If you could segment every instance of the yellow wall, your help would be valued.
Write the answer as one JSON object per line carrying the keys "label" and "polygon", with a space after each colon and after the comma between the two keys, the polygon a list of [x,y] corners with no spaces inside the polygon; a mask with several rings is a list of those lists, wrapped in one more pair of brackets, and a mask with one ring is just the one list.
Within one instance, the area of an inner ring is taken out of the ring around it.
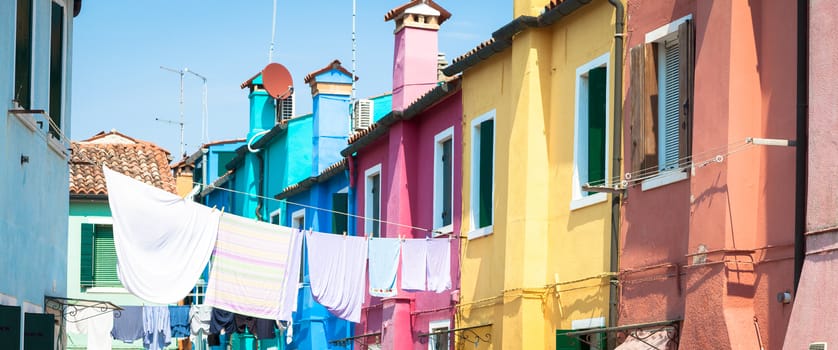
{"label": "yellow wall", "polygon": [[[608,201],[571,211],[571,183],[573,169],[576,69],[600,56],[613,50],[614,9],[606,2],[594,2],[548,28],[530,29],[516,36],[511,47],[463,73],[463,99],[464,107],[463,222],[464,232],[470,227],[471,143],[471,120],[495,109],[495,193],[493,234],[462,242],[461,302],[458,308],[458,328],[492,323],[492,342],[479,347],[540,349],[555,347],[555,329],[571,329],[571,321],[601,317],[608,318],[608,278],[610,238],[610,206]],[[609,84],[613,83],[614,62],[609,62]],[[608,112],[609,124],[613,114],[611,101]],[[613,88],[611,84],[607,96],[611,99]],[[556,275],[560,284],[556,293]],[[609,145],[607,158],[612,158]]]}

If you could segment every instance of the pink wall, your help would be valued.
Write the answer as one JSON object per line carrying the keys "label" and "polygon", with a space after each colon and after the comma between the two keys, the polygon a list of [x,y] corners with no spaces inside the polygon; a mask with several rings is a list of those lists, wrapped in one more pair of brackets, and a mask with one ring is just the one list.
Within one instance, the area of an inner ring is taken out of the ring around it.
{"label": "pink wall", "polygon": [[393,110],[403,110],[420,96],[434,87],[437,82],[437,64],[438,42],[437,30],[406,27],[395,34],[393,80],[393,93],[392,106]]}
{"label": "pink wall", "polygon": [[809,73],[808,156],[807,177],[806,256],[800,281],[795,297],[793,310],[785,341],[785,349],[804,349],[812,342],[823,341],[834,347],[838,340],[838,334],[835,330],[835,317],[838,313],[838,304],[834,301],[838,292],[838,285],[834,281],[834,276],[838,275],[838,190],[838,184],[829,176],[838,173],[838,157],[834,156],[837,146],[834,132],[838,129],[838,111],[835,107],[838,95],[834,82],[838,75],[838,44],[833,40],[835,29],[835,19],[838,15],[838,1],[811,0],[810,4],[809,21]]}
{"label": "pink wall", "polygon": [[[461,145],[462,131],[461,127],[462,113],[461,93],[457,92],[440,103],[408,121],[403,121],[393,125],[387,133],[374,143],[358,151],[356,158],[356,207],[359,215],[364,215],[364,196],[366,192],[364,174],[365,170],[378,164],[382,166],[382,220],[430,229],[433,225],[434,136],[450,127],[454,127],[453,221],[453,236],[459,236],[460,230],[461,204],[462,152]],[[367,295],[361,323],[356,326],[356,334],[382,331],[382,345],[384,349],[427,349],[427,337],[418,338],[418,334],[428,333],[428,322],[444,319],[452,319],[453,311],[450,291],[442,293],[422,292],[407,292],[399,290],[397,297],[383,299]],[[431,233],[389,224],[382,224],[382,237],[424,238]],[[453,290],[459,289],[459,243],[456,238],[451,241],[451,271]],[[364,227],[364,220],[358,219],[356,224],[359,230]],[[400,285],[400,273],[398,279]]]}
{"label": "pink wall", "polygon": [[[622,285],[619,320],[621,325],[684,318],[680,349],[727,348],[757,348],[754,317],[756,317],[765,349],[780,349],[791,308],[774,301],[776,293],[792,289],[792,253],[794,213],[794,149],[757,146],[702,168],[686,180],[643,192],[639,187],[630,188],[623,207],[620,265]],[[694,17],[696,42],[694,102],[693,154],[701,160],[720,152],[701,153],[750,137],[795,139],[795,0],[763,2],[745,1],[637,0],[628,2],[628,48],[643,44],[645,33],[689,14]],[[625,165],[631,165],[630,106],[627,92],[624,135]],[[708,250],[707,263],[694,263],[691,254],[698,251],[700,245]],[[631,72],[627,69],[625,75],[627,88]]]}

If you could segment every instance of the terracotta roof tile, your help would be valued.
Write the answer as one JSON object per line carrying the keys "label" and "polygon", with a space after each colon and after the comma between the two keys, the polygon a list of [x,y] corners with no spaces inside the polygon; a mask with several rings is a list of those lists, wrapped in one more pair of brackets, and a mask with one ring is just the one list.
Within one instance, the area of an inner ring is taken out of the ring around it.
{"label": "terracotta roof tile", "polygon": [[480,50],[494,43],[496,39],[492,38],[490,39],[485,41],[479,44],[474,48],[470,50],[466,53],[457,57],[452,60],[452,64],[456,63],[476,53]]}
{"label": "terracotta roof tile", "polygon": [[175,181],[169,166],[168,152],[152,143],[140,142],[134,144],[118,143],[101,143],[71,142],[72,152],[69,167],[69,190],[71,195],[108,195],[102,169],[103,164],[114,170],[171,193],[176,193]]}
{"label": "terracotta roof tile", "polygon": [[[323,68],[308,74],[305,76],[304,81],[307,84],[315,77],[318,75],[333,69],[336,69],[341,72],[349,76],[352,76],[352,73],[345,69],[341,64],[339,60],[336,59]],[[356,82],[358,80],[358,76],[356,74],[355,78]]]}
{"label": "terracotta roof tile", "polygon": [[431,0],[412,0],[412,1],[391,10],[385,15],[384,19],[387,21],[391,20],[399,16],[406,10],[414,6],[424,3],[429,6],[440,12],[439,20],[439,24],[441,24],[451,17],[451,13],[438,4]]}

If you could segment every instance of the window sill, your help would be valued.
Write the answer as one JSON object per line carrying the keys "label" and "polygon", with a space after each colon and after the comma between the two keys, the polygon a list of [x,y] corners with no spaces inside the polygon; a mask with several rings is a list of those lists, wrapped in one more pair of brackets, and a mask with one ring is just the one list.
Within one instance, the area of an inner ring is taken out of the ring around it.
{"label": "window sill", "polygon": [[36,130],[40,129],[37,124],[38,123],[33,115],[40,114],[44,114],[44,111],[40,110],[11,109],[7,112],[12,115],[16,117],[20,122],[32,132],[36,132]]}
{"label": "window sill", "polygon": [[687,174],[685,171],[676,170],[664,172],[652,178],[643,181],[641,185],[642,191],[650,190],[667,185],[681,181],[687,179]]}
{"label": "window sill", "polygon": [[575,210],[583,208],[604,202],[607,200],[607,193],[596,193],[587,196],[572,200],[570,204],[570,210]]}
{"label": "window sill", "polygon": [[493,225],[491,225],[478,229],[474,230],[468,233],[468,237],[467,235],[468,240],[471,240],[490,235],[493,233]]}
{"label": "window sill", "polygon": [[85,289],[85,293],[111,293],[126,294],[130,294],[128,290],[123,287],[89,287]]}
{"label": "window sill", "polygon": [[63,142],[56,139],[48,135],[47,138],[47,143],[50,149],[58,155],[64,159],[65,159],[69,156],[68,151],[68,146],[63,143]]}
{"label": "window sill", "polygon": [[433,237],[437,237],[445,235],[450,234],[453,232],[453,224],[449,224],[449,225],[441,227],[434,229],[433,233],[432,234]]}

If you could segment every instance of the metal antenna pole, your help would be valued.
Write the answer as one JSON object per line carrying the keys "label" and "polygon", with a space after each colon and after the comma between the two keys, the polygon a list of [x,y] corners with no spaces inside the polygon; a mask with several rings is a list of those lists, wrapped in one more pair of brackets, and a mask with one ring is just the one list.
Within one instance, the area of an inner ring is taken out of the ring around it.
{"label": "metal antenna pole", "polygon": [[208,133],[208,115],[207,98],[208,100],[207,91],[207,78],[200,74],[192,70],[188,70],[188,68],[185,68],[184,71],[193,75],[201,79],[203,83],[202,102],[202,144],[206,144],[209,140]]}
{"label": "metal antenna pole", "polygon": [[180,129],[180,154],[185,156],[184,133],[184,90],[183,79],[185,72],[189,70],[186,68],[179,70],[174,69],[162,66],[160,66],[161,69],[169,71],[175,73],[179,74],[180,80]]}
{"label": "metal antenna pole", "polygon": [[272,60],[274,49],[275,38],[276,28],[276,18],[277,0],[274,0],[273,3],[272,22],[272,26],[271,41],[269,51],[269,58],[268,63],[270,63],[274,60]]}

